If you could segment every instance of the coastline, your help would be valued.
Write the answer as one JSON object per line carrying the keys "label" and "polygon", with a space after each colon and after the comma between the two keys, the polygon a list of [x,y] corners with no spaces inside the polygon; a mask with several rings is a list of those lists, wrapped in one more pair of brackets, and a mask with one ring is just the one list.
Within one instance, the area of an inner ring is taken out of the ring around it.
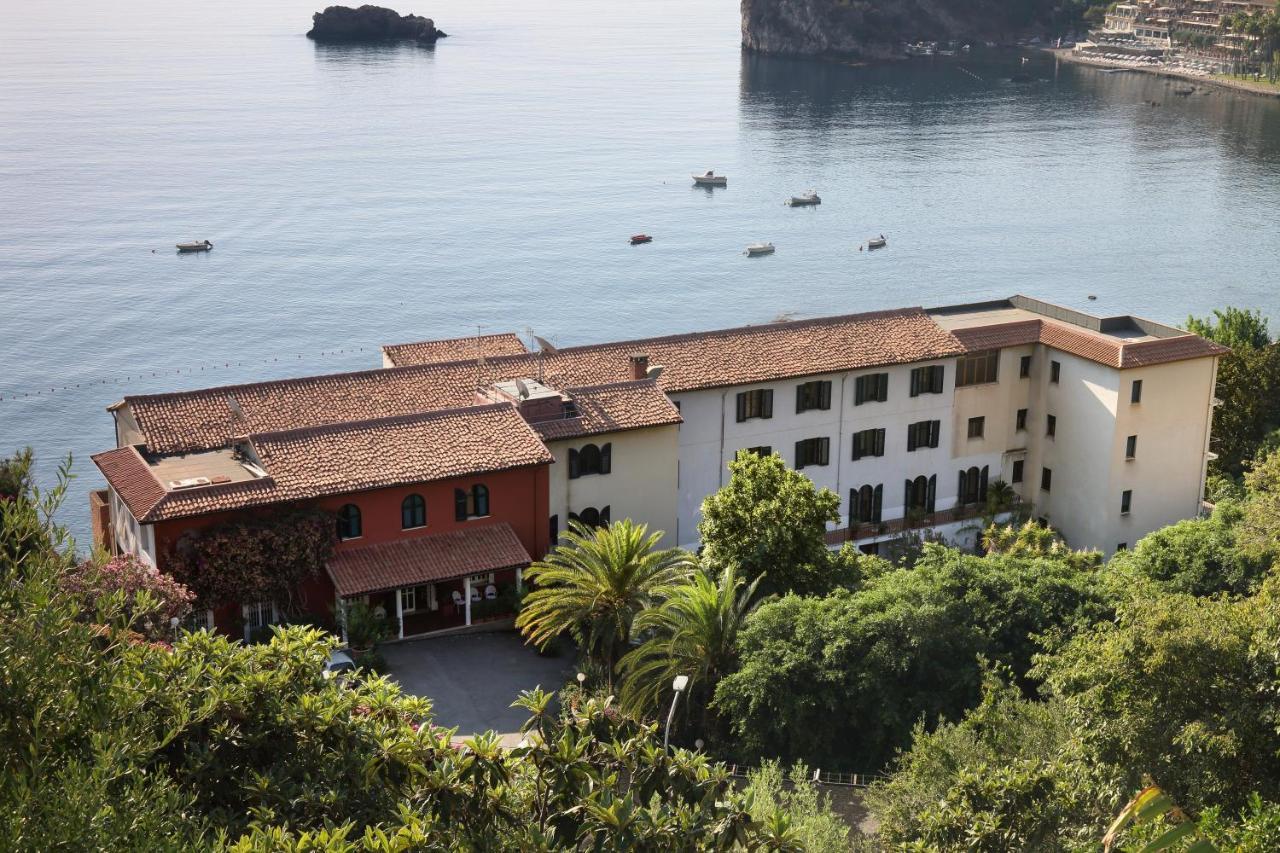
{"label": "coastline", "polygon": [[1275,99],[1280,98],[1280,89],[1263,84],[1256,84],[1246,80],[1223,79],[1219,77],[1204,76],[1166,67],[1137,67],[1112,61],[1092,58],[1079,54],[1068,48],[1058,48],[1047,47],[1041,48],[1063,62],[1104,69],[1115,68],[1127,71],[1172,79],[1176,79],[1226,90]]}

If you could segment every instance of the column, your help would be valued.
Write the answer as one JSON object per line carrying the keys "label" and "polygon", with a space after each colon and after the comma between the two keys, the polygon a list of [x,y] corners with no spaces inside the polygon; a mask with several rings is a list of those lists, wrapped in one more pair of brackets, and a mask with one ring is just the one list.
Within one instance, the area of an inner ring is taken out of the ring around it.
{"label": "column", "polygon": [[341,627],[341,633],[342,641],[344,646],[349,644],[346,623],[346,617],[347,611],[345,599],[339,596],[336,602],[339,623]]}
{"label": "column", "polygon": [[523,591],[523,572],[522,568],[518,567],[515,570],[515,584],[517,592]]}
{"label": "column", "polygon": [[403,640],[405,635],[404,633],[403,614],[403,598],[401,589],[395,589],[396,607],[396,614],[398,625],[398,633],[399,639]]}
{"label": "column", "polygon": [[471,625],[471,581],[470,576],[467,576],[464,581],[465,622],[466,627]]}

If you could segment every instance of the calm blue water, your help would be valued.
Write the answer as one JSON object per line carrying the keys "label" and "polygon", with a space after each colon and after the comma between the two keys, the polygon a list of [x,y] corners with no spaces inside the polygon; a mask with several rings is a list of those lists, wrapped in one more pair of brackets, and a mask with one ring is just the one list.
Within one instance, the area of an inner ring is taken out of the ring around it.
{"label": "calm blue water", "polygon": [[[1004,82],[1018,60],[1000,56],[869,69],[742,56],[735,0],[657,0],[637,6],[569,0],[417,0],[399,10],[428,14],[453,35],[435,48],[320,48],[302,36],[321,0],[66,2],[7,7],[0,42],[0,451],[35,444],[46,481],[58,455],[74,451],[79,478],[63,518],[87,540],[86,491],[100,482],[87,456],[114,443],[107,405],[123,395],[376,366],[379,343],[529,327],[560,345],[806,315],[1027,293],[1100,311],[1133,310],[1168,322],[1227,303],[1262,307],[1280,321],[1274,278],[1280,256],[1280,102],[1223,94],[1177,99],[1163,80],[1065,67],[1037,58],[1044,82],[1025,87]],[[691,188],[688,173],[708,168],[729,174],[730,187],[712,193]],[[826,199],[818,210],[788,210],[781,200],[812,186]],[[217,244],[207,256],[175,256],[172,243],[196,237]],[[747,260],[741,248],[760,238],[775,242],[776,256]],[[859,255],[856,245],[881,231],[892,240],[888,251]],[[654,244],[632,248],[625,237],[640,230],[656,235]]]}

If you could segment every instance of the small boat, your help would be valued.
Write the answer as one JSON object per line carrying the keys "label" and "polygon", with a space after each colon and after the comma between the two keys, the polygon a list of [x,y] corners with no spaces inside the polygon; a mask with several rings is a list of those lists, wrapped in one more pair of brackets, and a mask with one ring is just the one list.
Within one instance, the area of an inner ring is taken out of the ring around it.
{"label": "small boat", "polygon": [[713,170],[709,170],[702,175],[693,175],[692,177],[695,185],[699,186],[720,187],[727,186],[727,177],[723,175],[716,175]]}
{"label": "small boat", "polygon": [[638,234],[630,237],[630,245],[637,245],[652,242],[652,236],[645,234]]}
{"label": "small boat", "polygon": [[809,206],[821,204],[821,200],[815,190],[810,190],[799,196],[793,196],[786,202],[790,206]]}
{"label": "small boat", "polygon": [[871,250],[887,247],[887,240],[882,234],[877,238],[872,238],[867,241],[867,248]]}
{"label": "small boat", "polygon": [[178,251],[183,253],[192,252],[202,252],[211,250],[213,245],[209,240],[198,241],[186,242],[175,244]]}
{"label": "small boat", "polygon": [[749,256],[757,256],[766,255],[774,253],[775,249],[774,245],[770,242],[748,244],[744,253]]}

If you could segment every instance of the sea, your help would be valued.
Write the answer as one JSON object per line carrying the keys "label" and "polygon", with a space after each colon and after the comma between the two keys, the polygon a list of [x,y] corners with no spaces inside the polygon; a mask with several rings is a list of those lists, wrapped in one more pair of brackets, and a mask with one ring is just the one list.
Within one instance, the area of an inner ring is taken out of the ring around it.
{"label": "sea", "polygon": [[[450,36],[434,46],[322,47],[304,37],[320,0],[129,0],[9,4],[0,31],[0,453],[31,445],[46,488],[69,453],[74,478],[58,518],[89,547],[88,491],[103,484],[88,456],[115,445],[109,405],[125,396],[380,366],[379,344],[510,330],[564,345],[901,306],[946,304],[1025,294],[1101,313],[1131,312],[1175,324],[1225,304],[1261,308],[1280,330],[1280,101],[1210,89],[1179,97],[1166,79],[1063,65],[1038,50],[986,50],[874,67],[743,54],[734,0],[650,0],[641,4],[553,0],[394,0],[399,11],[428,15]],[[689,175],[711,169],[729,176],[726,189],[695,189]],[[823,204],[793,210],[783,200],[814,188]],[[175,242],[207,239],[213,252],[179,256]],[[743,247],[767,239],[778,248],[773,256],[746,258]],[[858,251],[868,238],[884,234],[886,250]],[[654,242],[631,247],[627,237],[643,231]]]}

